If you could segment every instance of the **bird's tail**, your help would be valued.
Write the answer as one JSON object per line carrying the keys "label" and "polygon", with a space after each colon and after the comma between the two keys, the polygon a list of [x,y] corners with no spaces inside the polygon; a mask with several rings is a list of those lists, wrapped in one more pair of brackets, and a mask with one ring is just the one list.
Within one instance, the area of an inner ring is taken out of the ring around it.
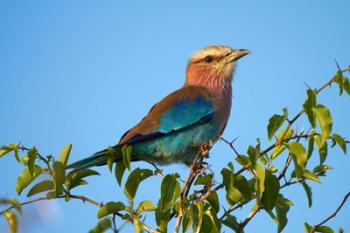
{"label": "bird's tail", "polygon": [[72,169],[77,170],[88,168],[95,166],[101,166],[107,164],[107,161],[112,155],[113,161],[117,161],[121,159],[122,159],[122,157],[121,152],[119,147],[115,148],[105,149],[98,152],[86,158],[73,163],[67,166],[68,169]]}

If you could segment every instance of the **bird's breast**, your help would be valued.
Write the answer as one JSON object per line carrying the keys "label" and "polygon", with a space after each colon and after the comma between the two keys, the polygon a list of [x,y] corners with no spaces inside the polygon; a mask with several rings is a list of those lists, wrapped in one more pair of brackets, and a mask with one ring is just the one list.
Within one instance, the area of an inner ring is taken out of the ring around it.
{"label": "bird's breast", "polygon": [[231,85],[220,91],[219,93],[214,93],[214,98],[213,96],[214,103],[216,110],[216,115],[215,113],[216,122],[219,124],[221,135],[226,125],[230,115],[232,102],[232,90]]}

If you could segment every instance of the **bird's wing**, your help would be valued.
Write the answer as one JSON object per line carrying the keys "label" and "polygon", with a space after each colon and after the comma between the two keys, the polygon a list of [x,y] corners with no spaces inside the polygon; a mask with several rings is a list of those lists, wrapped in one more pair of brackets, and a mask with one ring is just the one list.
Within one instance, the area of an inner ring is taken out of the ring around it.
{"label": "bird's wing", "polygon": [[191,86],[186,86],[172,93],[153,106],[147,115],[142,120],[142,121],[125,133],[120,140],[117,146],[127,144],[132,145],[132,144],[160,137],[171,133],[189,128],[199,124],[204,124],[212,120],[215,109],[212,101],[211,100],[211,96],[207,89],[201,87]]}

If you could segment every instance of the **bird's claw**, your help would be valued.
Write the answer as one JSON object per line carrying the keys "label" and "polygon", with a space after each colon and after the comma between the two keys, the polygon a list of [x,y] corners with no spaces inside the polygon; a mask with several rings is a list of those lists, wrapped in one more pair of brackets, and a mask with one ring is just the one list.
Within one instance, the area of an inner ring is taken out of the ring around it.
{"label": "bird's claw", "polygon": [[212,145],[213,145],[212,140],[209,140],[208,142],[201,144],[200,149],[200,153],[201,151],[202,156],[207,157],[205,158],[209,157],[209,150],[211,149]]}

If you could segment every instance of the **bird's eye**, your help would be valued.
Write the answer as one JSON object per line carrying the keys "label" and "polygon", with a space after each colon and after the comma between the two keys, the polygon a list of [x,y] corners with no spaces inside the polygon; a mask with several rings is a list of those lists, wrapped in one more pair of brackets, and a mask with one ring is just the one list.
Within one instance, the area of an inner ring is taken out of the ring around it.
{"label": "bird's eye", "polygon": [[203,59],[208,63],[211,63],[213,61],[213,57],[211,56],[207,56]]}

